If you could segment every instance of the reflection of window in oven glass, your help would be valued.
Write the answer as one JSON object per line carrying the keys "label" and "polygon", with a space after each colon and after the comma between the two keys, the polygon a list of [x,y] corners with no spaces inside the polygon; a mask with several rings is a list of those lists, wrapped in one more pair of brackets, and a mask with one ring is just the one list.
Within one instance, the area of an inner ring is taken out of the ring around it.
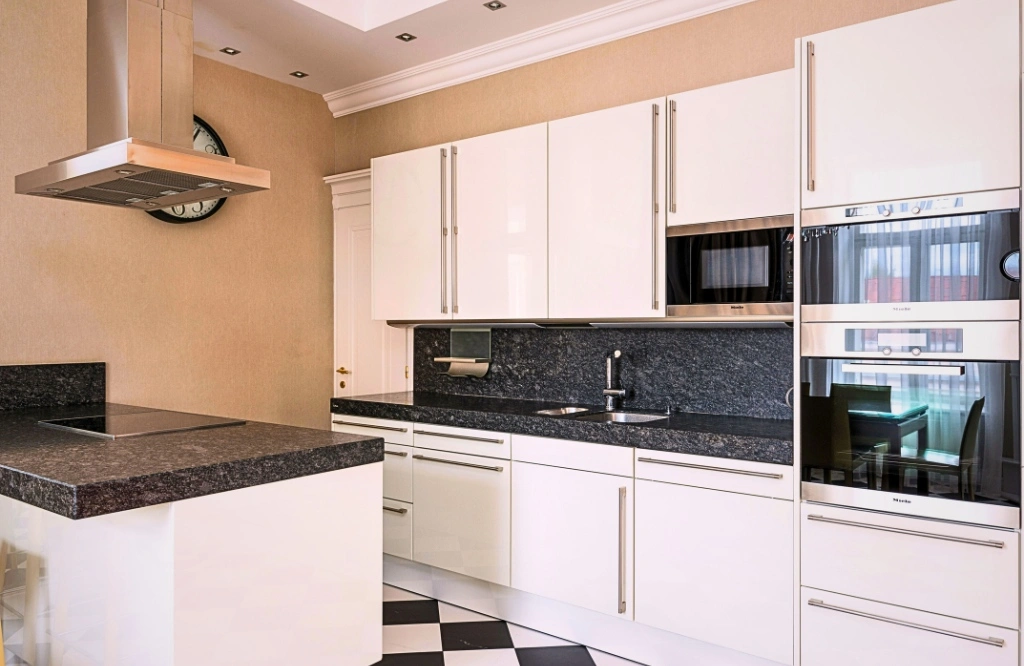
{"label": "reflection of window in oven glass", "polygon": [[893,247],[866,247],[861,250],[862,303],[901,302],[907,301],[908,274],[911,264],[911,251],[910,247],[897,246]]}
{"label": "reflection of window in oven glass", "polygon": [[980,290],[980,243],[976,242],[931,244],[929,255],[929,300],[936,301],[967,300],[975,300],[979,298]]}

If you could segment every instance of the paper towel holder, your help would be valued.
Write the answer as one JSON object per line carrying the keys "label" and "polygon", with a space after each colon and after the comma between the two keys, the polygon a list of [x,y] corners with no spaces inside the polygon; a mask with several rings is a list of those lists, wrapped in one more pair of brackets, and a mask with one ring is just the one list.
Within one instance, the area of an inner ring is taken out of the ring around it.
{"label": "paper towel holder", "polygon": [[489,370],[491,359],[491,329],[450,329],[450,355],[445,357],[434,357],[434,363],[448,363],[449,367],[445,374],[455,377],[473,377],[480,378],[485,376]]}

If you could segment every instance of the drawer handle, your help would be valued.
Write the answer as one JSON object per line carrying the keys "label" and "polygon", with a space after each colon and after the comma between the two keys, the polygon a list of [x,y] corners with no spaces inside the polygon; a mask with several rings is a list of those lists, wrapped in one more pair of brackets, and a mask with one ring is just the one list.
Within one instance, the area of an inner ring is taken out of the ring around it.
{"label": "drawer handle", "polygon": [[640,462],[657,464],[709,471],[722,472],[768,479],[779,480],[784,478],[782,474],[751,471],[717,467],[663,460],[642,457],[637,459]]}
{"label": "drawer handle", "polygon": [[390,507],[385,505],[382,510],[394,513],[400,515],[405,515],[408,513],[408,509],[404,508],[398,508]]}
{"label": "drawer handle", "polygon": [[619,487],[619,496],[618,537],[619,542],[618,565],[618,613],[623,615],[626,611],[626,580],[627,576],[626,567],[626,552],[627,530],[626,526],[627,516],[626,500],[627,492],[627,487]]}
{"label": "drawer handle", "polygon": [[460,435],[456,435],[426,431],[414,430],[414,434],[443,438],[462,440],[488,443],[499,444],[504,444],[506,440],[500,439],[496,439],[484,438]]}
{"label": "drawer handle", "polygon": [[333,420],[333,423],[337,425],[360,427],[393,432],[408,433],[408,429],[404,428],[384,426],[349,422],[337,420]]}
{"label": "drawer handle", "polygon": [[499,472],[503,472],[503,467],[499,466],[489,466],[450,460],[431,457],[420,455],[413,455],[413,459],[447,464],[485,470]]}
{"label": "drawer handle", "polygon": [[869,619],[905,627],[934,633],[1000,648],[1005,646],[1005,640],[990,637],[986,638],[956,632],[873,614],[828,604],[820,600],[814,599],[808,599],[809,606],[848,614]]}
{"label": "drawer handle", "polygon": [[404,452],[390,451],[386,450],[384,451],[385,455],[397,456],[398,457],[403,457],[403,458],[408,456],[408,452]]}
{"label": "drawer handle", "polygon": [[806,517],[810,521],[855,527],[933,539],[1000,549],[1005,548],[1005,543],[1001,541],[971,539],[962,537],[958,537],[891,527],[825,517],[825,516],[811,514]]}

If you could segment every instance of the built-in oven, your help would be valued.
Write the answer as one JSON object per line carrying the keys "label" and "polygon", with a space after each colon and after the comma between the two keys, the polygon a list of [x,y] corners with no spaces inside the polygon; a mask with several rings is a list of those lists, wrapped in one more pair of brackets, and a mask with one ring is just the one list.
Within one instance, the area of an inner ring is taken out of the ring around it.
{"label": "built-in oven", "polygon": [[928,199],[809,211],[802,214],[801,321],[1000,320],[1020,318],[1020,193],[1019,189]]}
{"label": "built-in oven", "polygon": [[801,325],[801,359],[800,460],[803,500],[1014,529],[1020,528],[1021,468],[1020,321],[1014,321],[926,323],[805,323]]}
{"label": "built-in oven", "polygon": [[792,215],[707,225],[689,225],[668,227],[666,250],[667,288],[667,315],[671,317],[779,316],[793,316],[794,236]]}

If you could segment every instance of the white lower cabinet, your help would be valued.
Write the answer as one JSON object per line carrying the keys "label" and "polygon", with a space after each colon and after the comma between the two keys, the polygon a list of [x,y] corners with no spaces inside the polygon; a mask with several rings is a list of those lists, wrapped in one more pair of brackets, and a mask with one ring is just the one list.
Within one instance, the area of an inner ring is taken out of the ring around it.
{"label": "white lower cabinet", "polygon": [[633,478],[514,461],[512,473],[512,587],[528,592],[627,619],[633,616],[632,592],[633,570]]}
{"label": "white lower cabinet", "polygon": [[789,501],[644,480],[636,481],[635,621],[655,627],[786,664],[793,664],[793,504]]}
{"label": "white lower cabinet", "polygon": [[413,559],[413,504],[405,502],[384,499],[383,504],[383,532],[384,538],[383,553],[407,559]]}
{"label": "white lower cabinet", "polygon": [[802,591],[801,626],[801,646],[802,666],[863,666],[867,664],[911,666],[1018,666],[1018,635],[1015,631],[817,590],[804,587]]}
{"label": "white lower cabinet", "polygon": [[510,584],[510,498],[511,470],[508,460],[417,448],[413,452],[413,485],[416,516],[413,525],[413,559],[418,562],[506,586]]}

